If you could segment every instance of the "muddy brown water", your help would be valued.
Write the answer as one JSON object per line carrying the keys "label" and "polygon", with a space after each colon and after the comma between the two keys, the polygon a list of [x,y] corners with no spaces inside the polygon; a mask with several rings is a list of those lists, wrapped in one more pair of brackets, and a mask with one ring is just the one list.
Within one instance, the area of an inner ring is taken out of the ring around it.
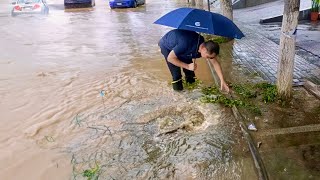
{"label": "muddy brown water", "polygon": [[[218,106],[202,104],[198,100],[200,91],[177,93],[172,91],[168,83],[170,76],[157,46],[158,39],[170,29],[152,24],[159,16],[176,7],[183,5],[184,1],[163,1],[149,0],[146,5],[135,9],[126,9],[110,10],[105,1],[97,0],[95,8],[73,9],[64,10],[62,0],[48,0],[50,11],[49,16],[27,15],[13,17],[9,15],[10,1],[1,2],[0,31],[1,36],[0,53],[0,179],[87,179],[81,175],[84,170],[99,167],[96,175],[103,179],[256,179],[251,159],[236,122],[227,110]],[[200,59],[197,75],[207,86],[214,82],[205,61]]]}

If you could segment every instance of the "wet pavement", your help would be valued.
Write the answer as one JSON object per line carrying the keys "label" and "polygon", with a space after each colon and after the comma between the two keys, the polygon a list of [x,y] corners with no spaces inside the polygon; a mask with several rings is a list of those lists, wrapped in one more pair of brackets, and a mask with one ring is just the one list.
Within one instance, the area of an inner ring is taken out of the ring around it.
{"label": "wet pavement", "polygon": [[[301,56],[312,64],[316,65],[316,66],[320,67],[320,52],[318,49],[318,45],[320,42],[320,22],[300,21],[298,27],[298,33],[296,41],[296,54]],[[262,24],[263,33],[267,38],[278,44],[279,44],[279,40],[281,28],[281,23],[271,23],[267,24]]]}
{"label": "wet pavement", "polygon": [[[275,82],[276,78],[276,70],[278,63],[279,55],[279,43],[281,27],[281,23],[258,24],[260,19],[279,15],[283,14],[283,7],[284,2],[281,0],[253,7],[236,10],[234,12],[234,20],[243,23],[237,23],[240,25],[240,29],[244,29],[247,38],[243,41],[239,41],[238,47],[235,47],[235,59],[237,64],[244,64],[252,74],[259,73],[266,81]],[[300,85],[303,79],[307,79],[317,84],[320,84],[320,59],[318,47],[320,43],[320,38],[319,23],[311,23],[307,21],[300,21],[298,27],[296,42],[296,51],[295,62],[294,77],[293,84]],[[305,9],[310,7],[310,2],[306,0],[300,1],[300,9]]]}
{"label": "wet pavement", "polygon": [[[261,24],[259,23],[260,19],[263,19],[278,16],[283,14],[284,4],[284,0],[281,0],[269,3],[268,3],[253,7],[243,9],[235,10],[234,13],[235,20],[242,22],[255,31],[258,32],[279,45],[280,34],[281,28],[281,23],[271,23]],[[319,66],[320,64],[320,53],[318,49],[318,45],[320,42],[320,30],[319,32],[320,22],[300,21],[298,25],[298,29],[297,33],[296,42],[297,51],[295,52],[299,55],[302,56],[312,64]],[[307,9],[311,7],[311,2],[307,0],[300,0],[300,10]]]}
{"label": "wet pavement", "polygon": [[[177,7],[186,6],[185,1],[163,1],[149,0],[146,5],[135,9],[122,9],[110,10],[105,1],[96,1],[96,8],[72,9],[65,10],[61,0],[48,0],[50,11],[48,16],[26,15],[10,17],[10,1],[0,3],[0,32],[1,36],[0,51],[0,128],[0,179],[50,179],[87,179],[82,175],[85,170],[96,169],[97,175],[103,179],[126,179],[138,177],[144,179],[256,179],[252,161],[246,145],[241,136],[240,129],[228,110],[215,105],[206,105],[199,102],[199,92],[174,93],[168,83],[170,76],[157,45],[159,39],[169,28],[151,24],[161,15]],[[200,60],[197,75],[206,84],[214,84],[205,61]],[[227,53],[228,62],[222,66],[228,66],[232,61]]]}
{"label": "wet pavement", "polygon": [[[271,17],[278,16],[283,14],[284,6],[284,0],[278,0],[273,2],[262,4],[257,6],[234,10],[234,16],[237,20],[245,22],[247,24],[255,24],[259,23],[260,19],[263,19]],[[311,2],[307,0],[300,0],[300,10],[306,9],[311,7]]]}
{"label": "wet pavement", "polygon": [[[257,33],[248,26],[241,26],[245,31],[246,38],[240,41],[237,41],[233,47],[234,51],[229,53],[232,53],[235,59],[234,63],[240,65],[246,66],[249,71],[249,73],[253,74],[257,73],[263,77],[266,80],[270,82],[275,83],[277,74],[277,69],[279,58],[279,45],[275,43],[263,35],[259,33]],[[294,69],[293,82],[296,86],[300,84],[307,79],[317,84],[320,84],[320,67],[316,64],[312,64],[303,57],[296,55]]]}

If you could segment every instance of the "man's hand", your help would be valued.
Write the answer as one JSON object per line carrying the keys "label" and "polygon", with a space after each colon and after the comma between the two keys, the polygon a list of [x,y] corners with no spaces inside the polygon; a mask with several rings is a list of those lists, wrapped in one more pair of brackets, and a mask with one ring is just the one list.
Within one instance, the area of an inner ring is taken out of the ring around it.
{"label": "man's hand", "polygon": [[191,71],[195,71],[197,67],[197,65],[193,60],[193,63],[189,64],[185,63],[178,59],[178,58],[173,50],[169,53],[167,60],[169,60],[167,61],[174,65],[180,67]]}
{"label": "man's hand", "polygon": [[190,63],[189,65],[188,63],[188,68],[187,69],[191,71],[195,71],[197,66],[197,64],[195,63]]}
{"label": "man's hand", "polygon": [[221,90],[227,92],[228,94],[230,90],[228,86],[225,81],[221,81]]}
{"label": "man's hand", "polygon": [[194,62],[190,64],[188,64],[188,68],[187,69],[191,71],[195,71],[197,69],[197,65],[195,61],[195,59],[191,60]]}

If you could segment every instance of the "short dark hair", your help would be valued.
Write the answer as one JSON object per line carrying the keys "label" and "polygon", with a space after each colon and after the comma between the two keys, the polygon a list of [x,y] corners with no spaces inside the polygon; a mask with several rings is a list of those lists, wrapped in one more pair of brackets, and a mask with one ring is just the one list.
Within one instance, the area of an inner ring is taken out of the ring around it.
{"label": "short dark hair", "polygon": [[211,40],[204,42],[204,45],[208,53],[211,54],[216,53],[214,54],[218,55],[220,50],[219,44]]}

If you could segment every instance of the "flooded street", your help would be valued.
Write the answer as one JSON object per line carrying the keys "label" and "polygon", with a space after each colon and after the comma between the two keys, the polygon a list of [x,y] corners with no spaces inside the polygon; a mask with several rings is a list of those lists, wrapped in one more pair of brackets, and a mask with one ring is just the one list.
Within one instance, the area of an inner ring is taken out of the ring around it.
{"label": "flooded street", "polygon": [[[157,18],[176,7],[185,6],[185,1],[166,1],[148,0],[146,4],[135,9],[121,9],[111,10],[106,1],[97,0],[95,8],[73,9],[64,10],[63,0],[47,0],[50,10],[48,16],[32,15],[10,16],[11,1],[6,0],[0,4],[0,115],[0,179],[86,179],[82,173],[88,169],[95,169],[100,179],[256,179],[250,155],[243,140],[237,123],[230,114],[229,110],[214,105],[202,104],[198,99],[200,92],[173,92],[168,84],[170,75],[157,45],[159,38],[171,29],[152,24]],[[207,85],[214,83],[205,60],[200,60],[196,75]]]}

